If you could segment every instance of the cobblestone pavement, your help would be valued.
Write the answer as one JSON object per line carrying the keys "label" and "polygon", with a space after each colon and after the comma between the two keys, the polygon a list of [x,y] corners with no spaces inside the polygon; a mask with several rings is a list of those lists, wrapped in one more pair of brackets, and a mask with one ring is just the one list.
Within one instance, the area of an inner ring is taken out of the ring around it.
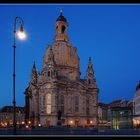
{"label": "cobblestone pavement", "polygon": [[[98,131],[94,129],[84,128],[75,128],[59,127],[53,127],[49,128],[17,128],[16,131],[17,137],[19,134],[19,136],[23,135],[22,136],[32,135],[30,136],[35,135],[39,135],[54,136],[58,135],[67,136],[79,135],[86,136],[94,136],[111,135],[129,135],[140,136],[140,130],[131,130],[133,129],[125,130],[116,130],[118,131],[112,130],[98,130]],[[12,136],[13,134],[13,128],[0,128],[0,136]]]}

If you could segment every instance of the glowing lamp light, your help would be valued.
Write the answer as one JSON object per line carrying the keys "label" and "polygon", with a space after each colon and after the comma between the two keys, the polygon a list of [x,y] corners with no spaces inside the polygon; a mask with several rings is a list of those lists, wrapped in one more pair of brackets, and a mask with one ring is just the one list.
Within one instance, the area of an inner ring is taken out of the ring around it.
{"label": "glowing lamp light", "polygon": [[26,122],[22,121],[22,125],[23,124]]}
{"label": "glowing lamp light", "polygon": [[70,123],[72,124],[73,122],[71,119]]}
{"label": "glowing lamp light", "polygon": [[19,39],[24,40],[26,38],[26,34],[25,34],[23,26],[21,24],[20,31],[19,30],[17,34],[19,38]]}
{"label": "glowing lamp light", "polygon": [[38,124],[39,128],[41,125],[42,124]]}
{"label": "glowing lamp light", "polygon": [[26,36],[25,32],[18,31],[20,32],[16,33],[18,34],[19,39],[23,40],[27,37]]}
{"label": "glowing lamp light", "polygon": [[91,120],[90,123],[91,124],[94,122]]}
{"label": "glowing lamp light", "polygon": [[26,128],[29,128],[28,124],[27,126],[26,124]]}
{"label": "glowing lamp light", "polygon": [[31,121],[28,121],[29,124],[31,124]]}

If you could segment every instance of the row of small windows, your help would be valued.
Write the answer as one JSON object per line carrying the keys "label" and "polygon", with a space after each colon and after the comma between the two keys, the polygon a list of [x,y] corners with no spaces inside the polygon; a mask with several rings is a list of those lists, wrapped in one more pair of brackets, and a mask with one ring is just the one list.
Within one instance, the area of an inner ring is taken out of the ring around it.
{"label": "row of small windows", "polygon": [[57,76],[57,72],[53,71],[55,72],[48,70],[50,71],[44,72],[44,75],[50,78],[51,77],[54,75],[55,76]]}
{"label": "row of small windows", "polygon": [[[52,77],[51,76],[52,71],[48,71],[47,74],[48,77]],[[46,75],[46,72],[43,73]]]}

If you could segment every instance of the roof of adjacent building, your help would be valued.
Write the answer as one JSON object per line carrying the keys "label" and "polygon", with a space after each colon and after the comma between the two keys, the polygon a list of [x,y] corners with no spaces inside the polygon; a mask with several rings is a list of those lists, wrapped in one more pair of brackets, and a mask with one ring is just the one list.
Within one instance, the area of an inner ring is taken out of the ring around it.
{"label": "roof of adjacent building", "polygon": [[98,106],[103,107],[107,107],[111,108],[118,107],[131,107],[129,108],[133,107],[133,102],[128,100],[116,100],[112,101],[113,102],[106,104],[108,103],[98,103]]}
{"label": "roof of adjacent building", "polygon": [[114,101],[109,104],[109,106],[110,108],[115,107],[133,107],[133,102],[128,100],[116,100]]}
{"label": "roof of adjacent building", "polygon": [[103,107],[108,107],[108,104],[99,102],[98,105],[98,106]]}
{"label": "roof of adjacent building", "polygon": [[[5,106],[1,108],[0,111],[1,112],[13,112],[13,106]],[[19,111],[22,113],[24,113],[25,109],[25,107],[16,107],[16,112],[20,112]]]}

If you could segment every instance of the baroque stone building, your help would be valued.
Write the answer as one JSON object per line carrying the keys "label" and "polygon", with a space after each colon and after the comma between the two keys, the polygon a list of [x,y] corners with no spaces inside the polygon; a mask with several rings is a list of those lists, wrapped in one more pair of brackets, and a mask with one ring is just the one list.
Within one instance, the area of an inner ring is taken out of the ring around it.
{"label": "baroque stone building", "polygon": [[66,19],[60,11],[60,15],[57,19],[55,25],[55,35],[54,40],[52,45],[47,46],[45,54],[43,58],[43,63],[42,72],[40,73],[37,72],[35,62],[33,66],[29,85],[25,91],[26,111],[26,121],[32,121],[33,125],[36,126],[40,123],[43,126],[48,126],[50,125],[55,126],[59,124],[63,125],[78,126],[97,126],[98,104],[98,94],[99,90],[96,84],[96,81],[94,77],[94,71],[92,65],[91,58],[89,58],[86,74],[86,78],[81,80],[80,75],[80,66],[79,68],[80,60],[77,54],[77,49],[71,46],[69,39],[68,32],[68,23]]}
{"label": "baroque stone building", "polygon": [[[9,127],[13,126],[13,106],[3,106],[0,110],[0,128],[3,127]],[[25,108],[23,107],[18,107],[20,106],[16,107],[16,121],[17,127],[22,127],[20,126],[24,125],[25,115]]]}

